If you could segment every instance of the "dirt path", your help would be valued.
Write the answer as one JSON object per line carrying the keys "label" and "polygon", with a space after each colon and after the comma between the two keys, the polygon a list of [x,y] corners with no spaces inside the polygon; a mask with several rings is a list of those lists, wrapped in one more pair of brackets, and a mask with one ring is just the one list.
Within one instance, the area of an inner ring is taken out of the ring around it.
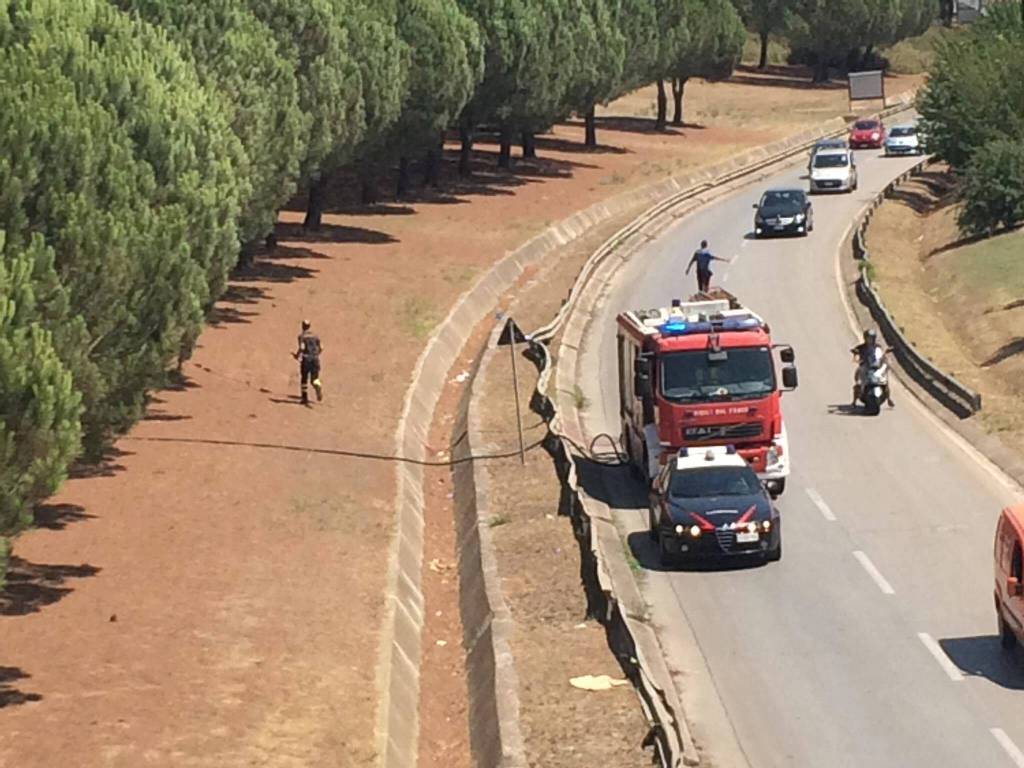
{"label": "dirt path", "polygon": [[[480,145],[477,177],[467,183],[449,179],[442,193],[367,210],[333,206],[315,236],[301,232],[299,209],[282,215],[278,249],[235,278],[176,389],[158,393],[149,418],[121,440],[107,465],[76,477],[40,513],[40,528],[18,538],[9,586],[0,598],[0,767],[47,768],[54,766],[365,766],[373,762],[375,664],[393,493],[392,436],[411,369],[433,325],[482,270],[552,221],[626,189],[781,137],[846,108],[842,90],[799,88],[746,75],[737,84],[688,85],[688,121],[701,124],[656,135],[650,131],[651,88],[605,110],[599,137],[606,149],[582,152],[580,125],[561,126],[538,142],[540,161],[518,161],[513,173],[495,170],[493,146]],[[297,404],[297,369],[290,357],[302,317],[310,317],[324,342],[325,401],[308,409]],[[751,105],[765,103],[773,109],[754,116]],[[913,84],[905,79],[889,86],[894,93]]]}

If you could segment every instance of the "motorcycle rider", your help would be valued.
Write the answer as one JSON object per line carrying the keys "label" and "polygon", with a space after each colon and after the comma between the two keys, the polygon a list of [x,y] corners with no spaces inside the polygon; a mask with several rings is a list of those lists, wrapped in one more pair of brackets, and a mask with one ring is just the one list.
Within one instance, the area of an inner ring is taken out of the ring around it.
{"label": "motorcycle rider", "polygon": [[[890,350],[882,348],[877,342],[877,332],[872,329],[866,329],[863,334],[863,342],[850,350],[859,364],[855,376],[852,405],[856,406],[860,385],[864,382],[869,368],[879,365],[884,357]],[[887,385],[886,390],[887,405],[894,407],[890,389]]]}

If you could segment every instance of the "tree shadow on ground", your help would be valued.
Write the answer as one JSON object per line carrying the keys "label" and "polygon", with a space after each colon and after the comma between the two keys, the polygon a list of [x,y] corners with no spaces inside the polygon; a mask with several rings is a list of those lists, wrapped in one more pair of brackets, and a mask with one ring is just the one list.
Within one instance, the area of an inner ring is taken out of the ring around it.
{"label": "tree shadow on ground", "polygon": [[10,559],[5,585],[0,594],[0,616],[22,616],[41,611],[43,608],[59,601],[74,589],[68,585],[69,580],[92,577],[100,572],[100,568],[88,564],[76,565],[37,564],[15,556]]}
{"label": "tree shadow on ground", "polygon": [[981,368],[989,368],[1015,355],[1024,353],[1024,337],[1018,337],[1001,346],[994,354],[981,364]]}
{"label": "tree shadow on ground", "polygon": [[[319,271],[292,264],[285,264],[262,258],[257,258],[253,263],[237,269],[231,277],[236,283],[256,283],[260,282],[275,283],[289,283],[301,279],[313,278]],[[299,251],[297,258],[301,258],[301,254],[306,249],[294,249],[284,246],[277,246],[276,251],[283,252]]]}
{"label": "tree shadow on ground", "polygon": [[70,469],[68,475],[70,479],[86,479],[98,477],[111,477],[126,468],[118,460],[134,454],[122,450],[113,446],[109,446],[100,457],[94,460],[82,460]]}
{"label": "tree shadow on ground", "polygon": [[985,310],[985,314],[990,314],[1002,311],[1010,311],[1015,309],[1024,308],[1024,298],[1011,301],[1001,306],[993,307]]}
{"label": "tree shadow on ground", "polygon": [[1003,651],[998,634],[966,637],[938,639],[939,645],[954,664],[967,676],[984,678],[1001,687],[1011,690],[1024,690],[1024,668],[1021,664],[1019,651],[1012,653]]}
{"label": "tree shadow on ground", "polygon": [[[985,233],[975,235],[965,236],[932,250],[927,256],[928,259],[934,256],[951,251],[964,246],[974,244],[990,238],[992,235]],[[1024,229],[1024,225],[1011,228],[1005,228],[995,233],[995,236],[1002,236],[1018,230]]]}
{"label": "tree shadow on ground", "polygon": [[937,171],[926,171],[914,177],[910,183],[899,187],[893,190],[887,195],[888,199],[903,203],[919,214],[927,213],[952,203],[951,193],[955,188],[955,184],[949,173]]}
{"label": "tree shadow on ground", "polygon": [[36,506],[33,512],[34,523],[35,527],[51,530],[62,530],[72,523],[95,518],[96,516],[86,512],[84,507],[75,504],[62,503],[58,504],[43,504]]}
{"label": "tree shadow on ground", "polygon": [[0,666],[0,709],[5,707],[40,701],[43,697],[39,694],[24,692],[14,687],[13,683],[29,678],[29,674],[16,667]]}
{"label": "tree shadow on ground", "polygon": [[[352,243],[378,245],[398,242],[391,234],[360,227],[354,227],[325,223],[315,230],[306,229],[302,224],[279,222],[275,228],[275,233],[279,241],[289,241],[313,243]],[[283,249],[278,247],[264,258],[329,258],[323,255],[301,249]],[[282,250],[292,250],[291,254],[282,254]]]}
{"label": "tree shadow on ground", "polygon": [[[669,124],[661,130],[657,129],[655,117],[607,115],[595,118],[595,124],[599,139],[602,131],[642,134],[653,134],[665,136],[684,136],[683,130],[705,130],[706,126],[700,124],[684,122],[682,126]],[[577,120],[569,120],[565,124],[583,130],[584,122]],[[605,151],[615,151],[616,148],[608,147],[603,147]],[[626,153],[630,150],[624,150],[620,153]]]}
{"label": "tree shadow on ground", "polygon": [[813,70],[809,67],[798,65],[770,65],[762,69],[749,65],[740,65],[726,82],[756,86],[767,86],[779,88],[792,88],[800,90],[844,90],[848,88],[846,75],[835,73],[834,69],[830,68],[830,79],[823,82],[813,82]]}
{"label": "tree shadow on ground", "polygon": [[[583,121],[566,120],[562,125],[574,128],[578,127],[580,132],[580,140],[549,134],[539,134],[534,137],[536,151],[542,153],[548,151],[566,154],[632,154],[631,150],[621,147],[602,144],[592,147],[586,146],[582,138]],[[517,162],[552,162],[552,157],[523,158],[521,155],[513,159]],[[477,139],[476,145],[498,145],[499,141],[496,137],[484,136]]]}

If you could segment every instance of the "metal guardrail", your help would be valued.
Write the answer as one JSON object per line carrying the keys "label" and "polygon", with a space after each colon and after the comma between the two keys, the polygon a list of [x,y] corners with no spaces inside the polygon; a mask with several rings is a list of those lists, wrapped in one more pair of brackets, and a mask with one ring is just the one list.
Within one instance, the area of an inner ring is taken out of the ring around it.
{"label": "metal guardrail", "polygon": [[891,182],[873,201],[854,232],[851,243],[853,255],[862,265],[856,287],[858,297],[878,325],[883,336],[893,349],[897,359],[904,371],[938,401],[961,418],[967,418],[982,409],[981,395],[964,385],[951,375],[941,370],[921,354],[896,323],[872,284],[867,270],[862,266],[870,264],[870,255],[865,242],[866,232],[874,212],[896,187],[911,177],[919,175],[930,159],[925,158]]}

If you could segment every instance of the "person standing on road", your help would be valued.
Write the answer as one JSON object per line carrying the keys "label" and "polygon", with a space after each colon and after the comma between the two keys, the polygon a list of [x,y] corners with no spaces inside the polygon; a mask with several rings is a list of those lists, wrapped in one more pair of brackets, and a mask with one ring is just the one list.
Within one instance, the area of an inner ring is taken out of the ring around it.
{"label": "person standing on road", "polygon": [[726,259],[715,256],[708,250],[708,242],[702,239],[700,248],[693,255],[686,269],[687,276],[692,268],[696,263],[697,269],[698,292],[706,293],[709,289],[712,273],[710,267],[712,261],[720,261],[728,263],[731,259]]}
{"label": "person standing on road", "polygon": [[320,380],[320,355],[323,349],[320,339],[311,329],[311,323],[307,320],[303,320],[301,326],[302,330],[298,338],[298,349],[293,355],[300,363],[300,376],[301,398],[302,405],[308,404],[308,383],[311,381],[317,396],[318,401],[322,400],[322,388]]}

